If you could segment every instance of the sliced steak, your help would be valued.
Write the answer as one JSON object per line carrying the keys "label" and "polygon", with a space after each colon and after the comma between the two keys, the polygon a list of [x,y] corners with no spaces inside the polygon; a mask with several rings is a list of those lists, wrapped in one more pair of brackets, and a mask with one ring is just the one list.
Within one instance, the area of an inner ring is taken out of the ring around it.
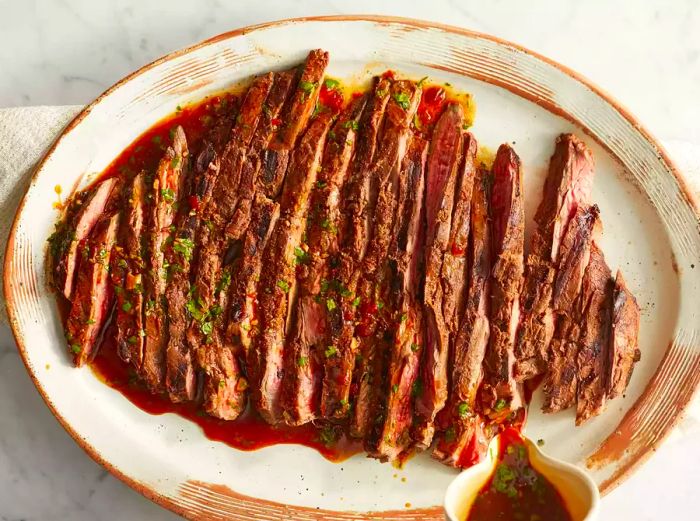
{"label": "sliced steak", "polygon": [[283,108],[292,93],[296,74],[294,70],[275,73],[274,83],[263,108],[263,115],[260,125],[260,134],[253,138],[252,148],[259,150],[260,171],[258,177],[258,187],[269,199],[275,199],[281,190],[288,163],[289,150],[277,150],[268,148],[283,121],[287,121],[289,115],[283,112]]}
{"label": "sliced steak", "polygon": [[607,393],[610,400],[624,393],[630,380],[635,365],[640,359],[641,355],[638,345],[638,339],[640,319],[640,311],[636,300],[625,284],[622,274],[619,270],[616,275],[613,298],[613,307],[610,357],[608,363],[609,373],[607,377]]}
{"label": "sliced steak", "polygon": [[396,223],[389,262],[391,285],[390,298],[392,307],[397,312],[393,343],[390,347],[387,382],[389,389],[385,395],[384,418],[380,425],[378,436],[373,437],[367,445],[370,455],[381,459],[394,461],[409,448],[411,442],[410,429],[413,418],[412,392],[419,372],[419,364],[424,342],[424,334],[421,295],[421,282],[422,258],[419,253],[424,243],[423,208],[424,172],[427,159],[428,142],[417,135],[412,137],[408,150],[403,160],[399,181]]}
{"label": "sliced steak", "polygon": [[491,284],[490,331],[489,345],[484,360],[484,381],[482,385],[481,404],[486,415],[493,419],[503,418],[522,405],[520,390],[513,377],[514,347],[519,317],[519,297],[523,276],[524,218],[521,184],[522,174],[520,160],[514,150],[507,145],[500,145],[493,166],[493,183],[491,197],[492,221],[492,254],[493,264]]}
{"label": "sliced steak", "polygon": [[515,372],[516,380],[523,381],[543,373],[546,367],[548,348],[554,329],[554,321],[551,305],[551,296],[563,233],[579,205],[588,205],[594,173],[593,157],[586,145],[572,134],[563,134],[558,137],[554,154],[551,159],[542,199],[535,216],[535,228],[531,243],[531,250],[527,258],[525,270],[525,284],[520,298],[521,318],[515,352],[516,357]]}
{"label": "sliced steak", "polygon": [[440,434],[432,457],[452,466],[461,466],[470,461],[469,453],[479,434],[480,418],[479,414],[478,389],[483,377],[482,363],[487,349],[490,332],[489,327],[490,282],[491,270],[490,189],[491,173],[483,169],[478,169],[475,174],[470,220],[470,237],[467,251],[469,284],[464,316],[454,343],[450,404],[440,419]]}
{"label": "sliced steak", "polygon": [[414,436],[417,446],[422,449],[429,447],[434,436],[434,421],[437,414],[445,405],[448,393],[448,382],[449,328],[443,310],[444,289],[441,278],[443,262],[450,249],[449,241],[462,142],[463,110],[459,104],[452,103],[447,106],[434,129],[427,166],[426,181],[426,238],[424,299],[426,330],[426,344],[421,378],[423,391],[416,398],[416,411],[418,415]]}
{"label": "sliced steak", "polygon": [[166,251],[166,258],[171,269],[170,278],[166,291],[168,310],[168,341],[166,353],[166,387],[170,400],[176,403],[194,399],[196,392],[196,377],[191,350],[186,337],[186,333],[190,320],[188,308],[190,304],[190,272],[196,250],[197,234],[200,224],[200,212],[210,201],[214,182],[219,171],[219,160],[212,144],[207,141],[196,158],[186,197],[180,202],[180,210],[177,217],[173,242]]}
{"label": "sliced steak", "polygon": [[594,243],[591,248],[590,259],[583,280],[581,290],[581,315],[583,320],[576,362],[577,372],[577,404],[576,425],[580,425],[592,417],[601,413],[605,404],[611,330],[614,283],[610,269],[607,265],[603,254]]}
{"label": "sliced steak", "polygon": [[116,183],[116,178],[109,178],[74,196],[64,220],[59,223],[55,232],[49,239],[51,256],[53,261],[52,280],[54,287],[67,299],[71,299],[73,292],[76,275],[76,270],[84,243],[90,233],[103,214],[104,209]]}
{"label": "sliced steak", "polygon": [[[363,436],[368,447],[376,446],[384,415],[383,409],[387,392],[386,367],[389,359],[391,327],[395,311],[390,298],[390,278],[388,256],[395,224],[399,194],[399,176],[411,134],[410,125],[415,115],[422,91],[417,84],[402,80],[393,83],[389,92],[390,99],[387,105],[382,135],[378,144],[369,186],[369,200],[367,211],[373,213],[368,230],[369,240],[362,263],[355,264],[355,272],[350,278],[350,285],[342,288],[354,295],[354,299],[344,299],[342,310],[344,326],[355,312],[356,322],[353,335],[341,336],[336,344],[340,359],[345,361],[340,372],[329,372],[324,377],[324,386],[342,384],[343,392],[337,396],[347,395],[354,379],[359,388],[350,431]],[[353,377],[352,373],[358,353],[361,362]],[[347,406],[336,411],[336,417],[346,414]],[[371,203],[376,192],[376,204]]]}
{"label": "sliced steak", "polygon": [[561,242],[559,263],[552,293],[552,307],[556,325],[548,360],[548,370],[544,377],[543,389],[545,398],[543,409],[545,413],[557,412],[573,406],[576,400],[577,378],[575,361],[579,348],[579,339],[583,322],[583,303],[580,296],[581,285],[590,257],[591,248],[595,235],[599,230],[599,212],[597,206],[579,206],[569,224]]}
{"label": "sliced steak", "polygon": [[120,215],[118,213],[109,218],[105,218],[96,226],[93,234],[87,240],[81,252],[82,258],[79,263],[74,291],[71,298],[72,303],[65,330],[70,352],[76,366],[82,366],[94,356],[98,343],[99,335],[109,316],[113,303],[113,292],[109,282],[109,270],[110,260],[117,236]]}
{"label": "sliced steak", "polygon": [[[360,97],[353,101],[346,111],[338,119],[329,133],[322,167],[310,197],[310,210],[307,216],[305,233],[299,248],[295,250],[298,296],[285,350],[285,385],[283,401],[286,423],[296,425],[307,423],[317,417],[321,400],[321,385],[323,378],[323,365],[332,368],[335,354],[325,342],[328,329],[327,321],[337,305],[334,295],[327,295],[331,268],[328,261],[335,258],[339,249],[338,227],[340,218],[340,190],[345,180],[353,153],[358,120],[366,103],[366,97]],[[347,396],[339,398],[326,386],[323,401],[324,406],[332,401],[347,400]]]}
{"label": "sliced steak", "polygon": [[290,150],[294,148],[297,141],[312,115],[317,102],[324,74],[329,61],[329,54],[325,51],[317,49],[311,51],[308,56],[305,65],[298,83],[290,101],[290,107],[286,112],[284,121],[271,147],[276,150]]}
{"label": "sliced steak", "polygon": [[179,126],[174,130],[173,145],[167,149],[159,164],[153,181],[151,211],[147,233],[149,264],[149,270],[145,282],[145,333],[143,359],[140,369],[142,379],[153,392],[159,392],[163,389],[165,376],[165,350],[168,341],[166,291],[170,271],[165,259],[164,252],[172,236],[171,228],[176,214],[176,205],[180,197],[184,171],[188,161],[188,150],[184,130]]}
{"label": "sliced steak", "polygon": [[305,216],[308,210],[310,192],[315,182],[322,158],[325,141],[332,119],[331,113],[321,113],[311,123],[300,143],[293,153],[280,202],[280,216],[263,255],[263,270],[258,288],[258,297],[260,317],[260,334],[255,339],[254,352],[258,358],[249,369],[252,374],[252,396],[259,413],[269,424],[281,421],[280,398],[283,372],[284,338],[287,325],[287,317],[296,293],[295,273],[294,269],[295,249],[300,246]]}
{"label": "sliced steak", "polygon": [[144,171],[134,177],[127,191],[126,204],[119,232],[119,244],[115,249],[112,261],[112,275],[117,300],[116,317],[117,335],[117,352],[122,360],[133,363],[135,367],[140,367],[143,359],[144,333],[144,325],[143,321],[145,262],[143,256],[144,248],[142,243],[147,192]]}

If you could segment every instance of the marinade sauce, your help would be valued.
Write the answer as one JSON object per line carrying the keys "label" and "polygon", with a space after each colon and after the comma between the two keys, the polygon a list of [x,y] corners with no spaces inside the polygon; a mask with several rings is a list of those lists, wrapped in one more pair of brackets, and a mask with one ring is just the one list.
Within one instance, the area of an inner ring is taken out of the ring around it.
{"label": "marinade sauce", "polygon": [[527,448],[518,430],[510,428],[502,432],[500,450],[496,467],[493,474],[479,492],[470,509],[466,521],[572,521],[563,499],[553,484],[531,465]]}

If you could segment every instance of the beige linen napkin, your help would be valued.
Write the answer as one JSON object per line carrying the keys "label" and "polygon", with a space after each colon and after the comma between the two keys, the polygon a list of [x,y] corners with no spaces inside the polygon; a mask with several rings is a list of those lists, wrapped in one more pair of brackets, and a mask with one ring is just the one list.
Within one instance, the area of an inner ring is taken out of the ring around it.
{"label": "beige linen napkin", "polygon": [[[27,187],[32,174],[36,165],[54,141],[58,134],[82,108],[79,106],[46,106],[35,107],[0,109],[0,282],[4,263],[5,248],[10,227],[19,202]],[[664,145],[695,191],[700,194],[700,146],[691,143],[679,141],[665,141]],[[673,433],[673,437],[690,435],[700,432],[700,396],[687,411],[686,418]],[[7,322],[4,297],[0,305],[0,322]]]}

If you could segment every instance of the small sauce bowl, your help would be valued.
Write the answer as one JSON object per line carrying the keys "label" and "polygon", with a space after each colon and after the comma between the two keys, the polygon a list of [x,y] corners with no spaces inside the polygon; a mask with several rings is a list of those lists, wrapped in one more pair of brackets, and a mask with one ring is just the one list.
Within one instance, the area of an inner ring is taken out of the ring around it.
{"label": "small sauce bowl", "polygon": [[[574,465],[546,456],[531,440],[524,438],[531,465],[553,484],[560,494],[573,521],[595,521],[598,517],[600,498],[598,488],[589,475]],[[443,504],[446,521],[465,521],[472,505],[480,491],[492,475],[499,461],[500,436],[496,436],[491,442],[485,458],[482,462],[460,473],[447,488]]]}

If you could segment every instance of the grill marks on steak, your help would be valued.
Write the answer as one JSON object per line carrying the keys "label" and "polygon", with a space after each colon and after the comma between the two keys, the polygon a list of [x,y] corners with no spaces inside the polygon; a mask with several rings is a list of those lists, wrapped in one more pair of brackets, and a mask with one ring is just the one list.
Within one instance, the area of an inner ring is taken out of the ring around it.
{"label": "grill marks on steak", "polygon": [[602,412],[606,400],[607,366],[609,359],[613,289],[614,285],[611,272],[599,248],[594,243],[591,248],[590,259],[583,279],[581,291],[581,316],[583,320],[579,348],[576,359],[577,373],[577,402],[576,425],[580,425],[592,417]]}
{"label": "grill marks on steak", "polygon": [[576,360],[586,304],[580,294],[581,286],[586,268],[589,262],[593,240],[599,229],[599,209],[595,206],[580,206],[571,220],[561,243],[560,256],[552,294],[552,306],[556,325],[548,360],[548,371],[545,376],[543,387],[545,397],[543,411],[549,413],[566,409],[574,405],[576,399],[577,379],[577,366],[572,361]]}
{"label": "grill marks on steak", "polygon": [[166,265],[164,252],[172,236],[170,228],[174,221],[176,213],[176,204],[180,198],[183,180],[188,159],[188,150],[184,130],[179,126],[175,128],[172,147],[168,148],[156,171],[152,187],[152,201],[147,239],[150,268],[146,278],[145,329],[143,360],[140,369],[143,380],[152,391],[157,392],[163,390],[165,375],[165,350],[168,340],[166,290],[169,271],[177,268]]}
{"label": "grill marks on steak", "polygon": [[[388,272],[387,258],[395,222],[399,192],[399,175],[411,132],[409,127],[415,115],[422,91],[417,84],[406,81],[396,81],[391,86],[390,92],[391,98],[387,104],[382,136],[378,144],[369,186],[370,190],[369,213],[374,205],[374,210],[369,229],[369,240],[363,262],[355,264],[355,273],[347,290],[356,296],[354,300],[343,299],[343,312],[348,318],[359,310],[353,337],[341,334],[336,345],[348,371],[328,374],[324,377],[324,387],[331,376],[331,384],[347,386],[351,386],[354,361],[359,350],[361,361],[354,378],[359,388],[351,424],[351,434],[364,437],[366,446],[372,447],[376,442],[367,436],[376,436],[383,417],[382,404],[387,390],[385,381],[390,341],[389,323],[394,311],[388,296],[390,289],[390,276]],[[376,204],[372,205],[371,194],[374,189],[377,193]],[[335,415],[344,414],[347,406]]]}
{"label": "grill marks on steak", "polygon": [[423,316],[421,303],[422,259],[419,253],[424,243],[423,208],[424,174],[428,149],[428,142],[415,134],[411,139],[408,150],[403,160],[399,178],[396,224],[389,258],[390,296],[391,307],[395,310],[395,329],[390,349],[383,418],[378,427],[378,435],[369,439],[366,448],[371,456],[386,460],[397,460],[409,447],[411,442],[410,429],[413,419],[412,393],[419,371],[419,364],[424,342]]}
{"label": "grill marks on steak", "polygon": [[70,300],[73,294],[78,264],[80,260],[81,252],[86,240],[102,215],[106,205],[117,182],[116,178],[109,178],[77,195],[67,210],[66,218],[57,227],[56,231],[49,240],[51,244],[51,252],[54,264],[52,272],[52,281],[54,286],[65,298]]}
{"label": "grill marks on steak", "polygon": [[462,142],[463,110],[460,105],[452,103],[447,106],[434,128],[427,165],[426,182],[426,247],[424,301],[426,329],[426,340],[425,353],[421,373],[422,389],[416,400],[416,411],[418,416],[414,437],[418,446],[425,449],[431,444],[434,433],[434,421],[437,414],[445,405],[448,393],[449,326],[443,311],[445,292],[441,275],[445,256],[450,254],[450,234]]}
{"label": "grill marks on steak", "polygon": [[521,310],[521,320],[515,352],[516,356],[515,373],[517,381],[524,381],[544,372],[548,356],[548,347],[554,332],[554,320],[551,307],[552,291],[563,233],[579,205],[588,204],[594,173],[594,164],[591,152],[581,140],[571,134],[562,134],[557,138],[555,150],[550,162],[548,175],[544,186],[543,197],[535,216],[535,228],[531,243],[531,250],[527,258],[525,270],[525,284],[520,298]]}
{"label": "grill marks on steak", "polygon": [[133,363],[134,367],[140,367],[143,357],[144,335],[143,313],[144,299],[145,259],[143,258],[144,248],[143,240],[147,191],[144,171],[133,177],[126,194],[126,202],[119,233],[119,244],[115,249],[111,264],[114,289],[117,299],[116,317],[117,333],[117,352],[122,360]]}
{"label": "grill marks on steak", "polygon": [[[325,342],[331,319],[338,304],[335,295],[328,293],[331,276],[329,261],[336,256],[339,248],[338,228],[340,219],[340,191],[346,176],[354,149],[357,122],[366,103],[366,98],[362,97],[355,100],[344,114],[337,120],[329,134],[322,166],[311,194],[305,233],[299,248],[295,250],[296,277],[299,289],[285,351],[285,387],[283,401],[285,422],[295,425],[306,423],[316,418],[318,414],[324,370],[331,374],[335,365],[335,353]],[[337,396],[336,389],[349,389],[349,385],[324,387],[324,405],[348,400],[347,392]]]}
{"label": "grill marks on steak", "polygon": [[608,399],[614,399],[624,393],[631,377],[634,366],[640,359],[641,354],[638,345],[638,338],[640,318],[640,310],[636,300],[627,287],[621,272],[619,270],[616,275],[613,294],[611,343],[608,364],[607,389]]}
{"label": "grill marks on steak", "polygon": [[491,288],[490,338],[484,362],[485,375],[481,393],[481,404],[485,413],[493,419],[504,417],[522,405],[522,397],[513,375],[515,337],[519,319],[519,297],[523,275],[524,217],[521,187],[521,169],[520,160],[512,148],[507,145],[500,145],[493,166],[493,184],[491,194],[492,224],[492,246],[493,262]]}
{"label": "grill marks on steak", "polygon": [[271,424],[281,421],[280,396],[283,367],[284,338],[287,326],[287,316],[296,291],[294,264],[294,250],[299,247],[311,189],[316,181],[317,173],[320,166],[326,138],[332,119],[331,113],[321,113],[312,122],[298,145],[293,152],[280,202],[280,216],[263,256],[263,271],[258,288],[260,334],[255,339],[254,348],[257,352],[258,359],[255,367],[249,368],[252,374],[252,395],[259,413]]}
{"label": "grill marks on steak", "polygon": [[120,215],[117,213],[100,221],[91,237],[87,240],[81,251],[82,258],[77,273],[74,291],[71,298],[72,303],[65,330],[69,348],[76,366],[82,366],[94,355],[99,335],[107,319],[113,304],[113,291],[109,283],[109,266],[117,236]]}

